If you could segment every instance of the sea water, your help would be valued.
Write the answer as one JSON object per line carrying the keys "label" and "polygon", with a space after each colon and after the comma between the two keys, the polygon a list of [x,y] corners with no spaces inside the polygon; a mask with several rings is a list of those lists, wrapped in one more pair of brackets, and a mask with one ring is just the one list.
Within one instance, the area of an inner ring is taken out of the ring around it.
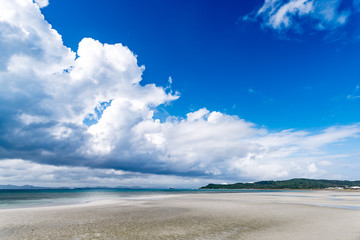
{"label": "sea water", "polygon": [[[201,189],[112,189],[87,188],[83,189],[36,189],[6,190],[0,189],[0,209],[26,208],[29,207],[52,206],[78,204],[86,203],[100,200],[121,199],[128,200],[151,199],[155,196],[162,196],[178,194],[192,194],[205,193],[209,194],[226,193],[256,193],[257,195],[272,196],[277,197],[277,203],[288,203],[281,199],[288,197],[292,197],[295,199],[290,203],[297,204],[304,204],[324,207],[343,208],[356,210],[360,210],[360,205],[356,202],[351,202],[354,204],[338,205],[337,201],[341,198],[341,194],[331,195],[327,198],[335,203],[333,204],[307,203],[301,200],[301,198],[310,198],[315,197],[309,192],[313,191],[295,190],[250,190],[246,189],[234,190],[215,189],[217,190]],[[286,192],[298,193],[305,192],[308,194],[287,195]],[[353,197],[360,196],[356,194],[352,194]]]}
{"label": "sea water", "polygon": [[19,208],[47,206],[78,204],[100,200],[115,199],[136,199],[140,197],[154,196],[157,195],[182,194],[211,193],[215,194],[218,193],[249,192],[275,192],[272,190],[213,190],[191,189],[91,189],[88,188],[84,189],[23,189],[9,190],[0,189],[0,209]]}

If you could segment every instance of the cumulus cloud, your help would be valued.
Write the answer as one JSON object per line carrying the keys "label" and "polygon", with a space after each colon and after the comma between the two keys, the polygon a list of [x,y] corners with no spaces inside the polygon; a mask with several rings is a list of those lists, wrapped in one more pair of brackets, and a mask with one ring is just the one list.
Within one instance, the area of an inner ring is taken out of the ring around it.
{"label": "cumulus cloud", "polygon": [[[72,183],[76,181],[94,185],[110,182],[121,186],[119,180],[129,185],[131,181],[149,179],[156,185],[162,181],[173,183],[177,180],[193,185],[199,179],[218,179],[222,181],[234,181],[244,179],[263,179],[308,176],[321,176],[328,173],[323,168],[329,167],[334,160],[333,155],[326,150],[328,146],[341,142],[346,142],[360,135],[360,125],[331,127],[319,132],[287,130],[275,132],[240,118],[204,108],[188,113],[185,118],[173,116],[161,121],[153,116],[157,107],[179,99],[179,94],[171,90],[171,77],[168,86],[162,87],[153,84],[141,85],[144,66],[138,66],[136,55],[121,44],[104,44],[88,37],[81,41],[76,53],[64,46],[60,35],[44,19],[37,4],[30,0],[14,1],[9,0],[0,2],[0,49],[3,53],[0,57],[0,159],[1,181],[38,181],[54,183],[58,181]],[[299,2],[285,8],[306,13],[312,4],[302,9]],[[22,177],[27,168],[31,176],[27,179]],[[277,1],[266,2],[272,6]]]}
{"label": "cumulus cloud", "polygon": [[19,186],[31,184],[31,185],[49,187],[96,187],[100,186],[117,187],[144,187],[153,188],[151,187],[165,188],[170,186],[178,188],[186,187],[189,188],[196,188],[202,185],[206,185],[210,180],[191,177],[192,178],[170,175],[162,175],[148,174],[133,172],[129,172],[120,170],[69,166],[57,166],[46,164],[41,164],[19,159],[2,159],[0,162],[0,183],[11,183]]}
{"label": "cumulus cloud", "polygon": [[34,0],[35,3],[41,8],[45,7],[49,5],[49,1],[47,0]]}
{"label": "cumulus cloud", "polygon": [[260,20],[263,22],[263,26],[280,31],[285,31],[291,29],[298,33],[301,32],[304,26],[310,27],[317,30],[333,30],[345,25],[352,14],[358,11],[359,4],[356,1],[351,5],[346,8],[342,7],[343,0],[265,0],[265,1],[261,8],[254,12],[244,17],[244,20]]}

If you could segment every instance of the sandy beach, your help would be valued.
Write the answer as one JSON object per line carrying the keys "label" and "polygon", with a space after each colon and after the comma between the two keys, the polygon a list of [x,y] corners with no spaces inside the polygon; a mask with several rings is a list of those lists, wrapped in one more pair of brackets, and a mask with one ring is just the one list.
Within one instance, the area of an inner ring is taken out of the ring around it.
{"label": "sandy beach", "polygon": [[207,193],[151,196],[132,199],[111,199],[75,205],[0,210],[0,239],[16,240],[23,239],[134,239],[256,239],[342,239],[360,239],[360,192],[309,191],[299,192],[289,192],[219,193]]}

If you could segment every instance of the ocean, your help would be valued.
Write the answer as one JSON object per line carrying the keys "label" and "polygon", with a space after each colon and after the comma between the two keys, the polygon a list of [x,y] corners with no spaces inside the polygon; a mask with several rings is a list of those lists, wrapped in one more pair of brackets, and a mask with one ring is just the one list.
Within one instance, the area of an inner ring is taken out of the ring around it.
{"label": "ocean", "polygon": [[84,189],[15,189],[17,190],[0,189],[0,209],[23,208],[29,207],[48,206],[78,204],[90,202],[98,200],[115,199],[132,199],[136,200],[136,198],[156,195],[179,194],[215,193],[248,192],[280,192],[275,190],[211,190],[189,189],[95,189],[88,188]]}

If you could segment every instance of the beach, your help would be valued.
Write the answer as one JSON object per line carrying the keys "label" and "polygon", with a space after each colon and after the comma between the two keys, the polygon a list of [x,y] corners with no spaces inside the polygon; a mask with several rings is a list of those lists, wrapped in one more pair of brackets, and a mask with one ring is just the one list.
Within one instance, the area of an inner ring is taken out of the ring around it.
{"label": "beach", "polygon": [[342,239],[360,239],[360,192],[312,191],[276,191],[273,192],[215,193],[175,194],[143,196],[130,199],[104,199],[81,204],[10,209],[0,209],[0,239],[16,240],[23,239],[130,239],[294,239]]}

